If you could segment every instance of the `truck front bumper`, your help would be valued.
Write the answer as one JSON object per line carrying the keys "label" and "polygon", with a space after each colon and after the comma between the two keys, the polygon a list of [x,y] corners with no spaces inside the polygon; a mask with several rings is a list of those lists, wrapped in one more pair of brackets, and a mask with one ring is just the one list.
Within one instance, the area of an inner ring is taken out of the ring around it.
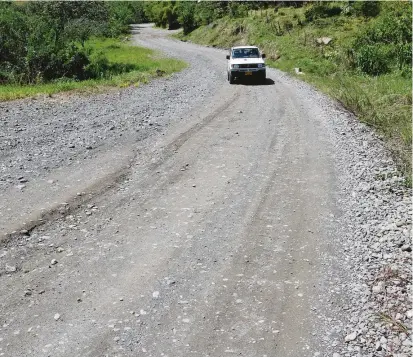
{"label": "truck front bumper", "polygon": [[232,68],[231,71],[232,76],[240,78],[241,77],[246,77],[244,78],[253,77],[265,77],[266,75],[266,69],[265,67],[263,68]]}

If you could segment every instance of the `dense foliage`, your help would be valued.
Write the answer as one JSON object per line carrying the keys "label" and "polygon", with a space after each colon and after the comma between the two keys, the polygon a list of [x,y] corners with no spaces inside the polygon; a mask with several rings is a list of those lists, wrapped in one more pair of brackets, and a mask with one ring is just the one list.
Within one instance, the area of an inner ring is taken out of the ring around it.
{"label": "dense foliage", "polygon": [[[223,17],[234,18],[246,18],[251,10],[272,9],[282,14],[284,8],[299,8],[304,7],[303,18],[296,18],[298,27],[312,23],[321,27],[341,15],[360,18],[371,22],[367,27],[363,25],[353,42],[349,44],[347,51],[348,58],[346,62],[350,68],[356,69],[368,75],[374,75],[385,74],[395,68],[409,72],[411,67],[412,36],[411,23],[411,3],[402,3],[392,2],[391,6],[375,1],[349,1],[335,2],[317,1],[297,2],[269,1],[265,2],[249,1],[200,1],[196,2],[174,1],[160,1],[156,2],[146,2],[144,6],[145,16],[159,26],[171,29],[182,27],[185,35],[203,25],[208,25]],[[294,26],[294,22],[286,20],[281,23],[277,20],[273,24],[273,31],[278,35],[283,35],[290,32]],[[265,22],[271,22],[271,18],[267,17]]]}
{"label": "dense foliage", "polygon": [[[270,6],[274,6],[275,2],[267,1],[200,1],[196,2],[192,1],[153,1],[145,3],[145,14],[147,18],[158,26],[171,29],[182,27],[185,35],[200,26],[207,25],[220,18],[227,16],[234,18],[239,17],[246,16],[249,10],[256,10],[260,8],[267,8]],[[297,6],[297,2],[291,2],[289,5]],[[278,6],[284,2],[277,2]]]}
{"label": "dense foliage", "polygon": [[372,75],[378,75],[388,73],[393,69],[404,70],[411,73],[412,57],[412,24],[411,3],[410,5],[410,11],[406,11],[407,7],[403,6],[399,7],[393,6],[387,9],[382,14],[372,21],[370,25],[359,33],[352,44],[354,55],[354,62],[355,66],[365,73]]}
{"label": "dense foliage", "polygon": [[59,78],[87,79],[100,77],[118,69],[111,68],[102,56],[85,47],[86,40],[92,36],[114,37],[128,31],[128,24],[132,22],[140,22],[145,20],[142,3],[136,2],[82,2],[63,1],[59,2],[26,2],[22,3],[6,2],[0,2],[0,83],[40,83]]}
{"label": "dense foliage", "polygon": [[[343,21],[343,16],[363,19],[368,25],[362,26],[351,42],[347,43],[345,65],[368,75],[378,75],[388,73],[395,69],[411,74],[411,2],[392,2],[391,6],[375,1],[348,1],[336,2],[314,1],[303,2],[297,1],[193,1],[108,2],[54,1],[49,2],[0,2],[0,83],[39,83],[61,78],[70,78],[79,80],[106,76],[124,70],[111,67],[102,54],[94,53],[84,45],[91,36],[108,37],[115,37],[128,31],[128,24],[133,23],[150,21],[161,27],[172,29],[183,27],[183,33],[187,34],[204,25],[215,26],[214,22],[221,18],[236,19],[247,18],[251,13],[270,10],[281,16],[288,8],[297,8],[303,16],[282,20],[265,16],[265,22],[277,36],[289,34],[296,26],[300,28],[308,24],[321,27],[328,25],[332,21]],[[241,26],[235,30],[241,33],[245,28]],[[338,62],[342,62],[342,57],[337,56]]]}

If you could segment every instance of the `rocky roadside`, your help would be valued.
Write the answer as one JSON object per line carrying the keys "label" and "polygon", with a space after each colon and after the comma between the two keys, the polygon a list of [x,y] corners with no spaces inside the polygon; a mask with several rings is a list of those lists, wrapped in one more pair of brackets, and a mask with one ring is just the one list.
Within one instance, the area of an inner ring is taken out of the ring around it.
{"label": "rocky roadside", "polygon": [[362,125],[350,117],[348,125],[355,134],[353,138],[343,138],[342,143],[338,143],[349,156],[349,160],[342,160],[342,167],[349,173],[343,180],[346,196],[345,203],[351,213],[346,216],[349,228],[346,238],[346,253],[348,257],[347,263],[353,273],[353,291],[357,292],[354,296],[350,323],[347,327],[346,341],[348,346],[344,356],[389,356],[406,357],[411,355],[412,345],[411,331],[413,311],[411,290],[412,286],[411,268],[412,264],[411,219],[412,212],[411,203],[411,190],[404,186],[404,178],[399,175],[392,160],[382,147],[379,139]]}
{"label": "rocky roadside", "polygon": [[[318,93],[309,86],[277,71],[277,78],[302,94],[303,101],[316,102],[326,110],[320,112],[336,148],[336,169],[342,188],[337,194],[341,203],[343,214],[341,220],[345,229],[334,237],[340,250],[339,254],[343,279],[339,288],[351,298],[344,310],[348,323],[338,329],[341,340],[334,348],[333,357],[389,356],[406,357],[411,355],[412,296],[411,291],[412,273],[411,239],[412,191],[403,185],[403,178],[399,176],[393,162],[378,137],[368,128],[341,108],[335,108],[331,101]],[[200,86],[197,80],[197,73],[203,64],[195,59],[193,76],[178,76],[144,87],[148,94],[135,89],[122,90],[123,102],[111,94],[99,96],[93,100],[76,99],[73,104],[62,104],[57,113],[61,121],[50,125],[53,112],[19,104],[15,108],[8,104],[3,105],[3,109],[9,109],[6,120],[2,123],[7,137],[3,144],[11,143],[13,150],[4,149],[4,170],[10,177],[4,177],[2,185],[22,185],[33,175],[41,175],[41,168],[59,166],[59,160],[68,160],[76,154],[65,154],[65,149],[83,148],[78,155],[93,151],[111,140],[122,140],[133,132],[149,133],[155,127],[166,125],[172,112],[177,119],[192,100],[200,100],[205,93],[213,90],[214,81],[224,80],[219,73],[212,73]],[[30,118],[25,124],[31,134],[26,138],[19,138],[26,130],[19,130],[20,122],[25,118]],[[13,274],[20,268],[17,264],[9,264],[0,273]],[[61,122],[76,123],[76,128],[60,132]],[[153,107],[146,107],[154,95],[163,98]],[[184,89],[178,94],[171,89],[180,84]],[[51,248],[45,237],[39,237],[51,249],[59,249],[59,244]],[[31,161],[27,152],[44,159]],[[91,205],[84,214],[92,214],[97,208]],[[83,142],[82,135],[88,138],[98,138],[93,142]],[[10,252],[4,250],[1,256],[5,259]],[[44,160],[44,166],[30,167]],[[57,264],[59,259],[50,261],[51,266]],[[76,117],[76,105],[82,114]],[[154,117],[160,118],[155,123],[149,120]],[[68,229],[73,229],[73,223],[69,221]],[[163,106],[164,102],[170,103],[168,109]],[[149,111],[150,119],[142,116]],[[41,131],[42,125],[49,130]],[[29,289],[24,294],[33,294]],[[55,320],[61,318],[55,314]],[[327,335],[328,342],[333,343]],[[107,102],[110,106],[102,106]],[[96,114],[96,119],[90,120]]]}
{"label": "rocky roadside", "polygon": [[343,219],[347,230],[336,236],[338,246],[342,247],[342,269],[348,280],[341,288],[350,291],[350,301],[345,313],[349,323],[344,328],[344,342],[340,351],[334,353],[333,357],[374,357],[384,356],[407,357],[412,355],[412,236],[412,190],[404,185],[405,180],[400,174],[380,138],[351,114],[339,107],[335,111],[336,115],[332,117],[331,101],[307,85],[279,72],[281,79],[299,88],[306,100],[316,101],[325,109],[324,118],[334,124],[325,126],[330,130],[331,139],[335,144],[337,153],[342,153],[335,157],[342,189],[339,193],[343,214]]}

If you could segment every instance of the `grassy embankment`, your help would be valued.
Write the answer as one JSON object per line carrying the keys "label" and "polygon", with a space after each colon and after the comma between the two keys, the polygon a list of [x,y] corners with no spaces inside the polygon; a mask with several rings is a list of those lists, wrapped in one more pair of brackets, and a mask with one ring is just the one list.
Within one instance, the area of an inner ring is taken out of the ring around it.
{"label": "grassy embankment", "polygon": [[147,83],[151,78],[168,75],[186,68],[186,64],[182,61],[162,57],[152,50],[140,47],[134,46],[116,39],[94,39],[87,41],[86,46],[96,51],[101,51],[108,60],[111,66],[126,68],[127,72],[109,76],[105,76],[101,79],[96,79],[79,81],[63,79],[48,83],[32,85],[0,85],[0,101],[10,100],[38,95],[39,94],[51,95],[59,92],[70,91],[92,92],[101,91],[110,86],[124,87],[132,85],[137,86],[142,83]]}
{"label": "grassy embankment", "polygon": [[[401,173],[407,176],[407,184],[411,186],[411,147],[412,137],[411,118],[412,90],[411,73],[393,70],[389,73],[377,76],[370,76],[349,68],[347,51],[356,34],[375,19],[342,15],[326,18],[317,19],[311,22],[304,21],[304,8],[281,8],[277,10],[251,11],[248,17],[234,19],[226,18],[220,19],[209,25],[200,27],[187,36],[179,35],[181,39],[201,44],[227,48],[233,45],[252,44],[259,45],[268,56],[267,64],[296,76],[294,68],[299,67],[303,73],[299,78],[314,85],[322,91],[341,102],[347,109],[355,113],[361,121],[375,128],[393,154]],[[333,40],[327,45],[319,45],[316,38],[329,37]]]}

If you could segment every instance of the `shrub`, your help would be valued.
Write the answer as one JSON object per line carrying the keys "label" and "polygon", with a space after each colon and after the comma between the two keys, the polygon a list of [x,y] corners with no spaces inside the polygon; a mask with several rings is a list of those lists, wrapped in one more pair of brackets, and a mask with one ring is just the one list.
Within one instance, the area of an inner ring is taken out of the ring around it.
{"label": "shrub", "polygon": [[102,51],[96,51],[90,55],[90,62],[85,68],[85,75],[90,78],[103,78],[108,75],[107,74],[108,70],[110,67],[109,61],[108,60],[104,55]]}
{"label": "shrub", "polygon": [[380,12],[380,6],[378,1],[355,1],[352,6],[353,10],[353,11],[356,15],[368,17],[376,17]]}
{"label": "shrub", "polygon": [[283,25],[285,31],[290,32],[293,28],[293,23],[291,21],[287,20],[286,20]]}
{"label": "shrub", "polygon": [[75,79],[80,80],[89,79],[87,74],[86,69],[90,62],[89,54],[84,49],[80,50],[75,46],[73,44],[69,50],[66,54],[67,59],[64,64],[64,77],[74,78]]}
{"label": "shrub", "polygon": [[195,3],[189,2],[181,2],[178,7],[177,11],[179,14],[178,19],[183,28],[183,32],[184,34],[188,34],[189,33],[195,29],[197,24],[196,23],[194,13]]}
{"label": "shrub", "polygon": [[248,10],[247,6],[243,4],[239,4],[236,2],[229,2],[228,6],[229,10],[229,16],[233,18],[237,18],[244,17],[248,15]]}
{"label": "shrub", "polygon": [[388,59],[388,52],[384,46],[371,45],[367,45],[358,49],[355,55],[355,63],[358,68],[363,72],[370,75],[378,75],[383,74],[389,72]]}
{"label": "shrub", "polygon": [[24,2],[18,5],[11,2],[0,3],[0,62],[1,82],[21,84],[48,81],[64,77],[79,79],[92,78],[96,76],[101,76],[104,70],[114,70],[98,55],[90,59],[90,52],[83,49],[86,40],[92,36],[117,36],[122,33],[128,31],[128,23],[143,15],[143,5],[126,2],[86,2],[56,1],[54,2]]}
{"label": "shrub", "polygon": [[352,46],[355,66],[365,73],[372,75],[377,75],[387,73],[392,67],[401,70],[405,67],[411,67],[412,63],[411,53],[412,49],[411,39],[412,35],[411,20],[411,4],[407,4],[404,12],[402,8],[397,11],[385,12],[374,20],[368,28],[359,33],[352,43]]}
{"label": "shrub", "polygon": [[325,18],[339,15],[341,13],[342,9],[338,6],[332,6],[328,3],[317,3],[313,5],[311,5],[306,9],[304,13],[305,19],[309,22],[316,20],[314,19]]}
{"label": "shrub", "polygon": [[92,36],[104,36],[109,34],[109,30],[108,26],[97,21],[91,20],[87,18],[82,17],[77,19],[74,19],[65,24],[64,31],[64,35],[68,40],[75,41],[79,41],[83,48],[86,41]]}

